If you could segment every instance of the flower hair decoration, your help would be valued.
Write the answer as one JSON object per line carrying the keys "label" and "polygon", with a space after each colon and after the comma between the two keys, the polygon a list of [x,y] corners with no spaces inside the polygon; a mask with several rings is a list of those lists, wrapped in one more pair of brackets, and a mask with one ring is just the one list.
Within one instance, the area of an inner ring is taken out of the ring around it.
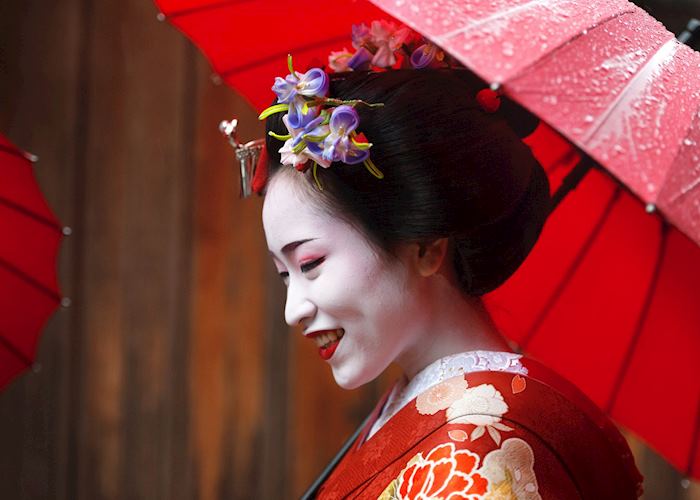
{"label": "flower hair decoration", "polygon": [[[282,121],[287,130],[287,134],[267,133],[284,144],[279,148],[280,164],[292,166],[300,172],[306,172],[310,167],[317,187],[323,189],[318,174],[318,167],[327,168],[337,162],[349,165],[363,164],[369,173],[381,180],[385,176],[370,158],[372,144],[361,131],[360,120],[356,107],[382,108],[383,103],[370,103],[360,100],[341,100],[329,96],[329,73],[341,73],[353,71],[379,72],[394,69],[451,68],[464,67],[434,44],[407,27],[383,20],[376,20],[369,25],[361,24],[352,26],[352,51],[345,49],[329,54],[327,69],[314,67],[302,73],[295,71],[291,54],[287,57],[288,74],[284,77],[276,76],[272,89],[277,97],[276,102],[261,113],[258,119],[263,120],[275,114],[283,113]],[[229,139],[241,164],[241,193],[244,198],[252,192],[261,193],[267,181],[267,157],[262,139],[242,145],[235,138],[235,121],[222,123],[219,128]],[[497,94],[489,89],[484,89],[476,98],[486,112],[494,112],[500,103]]]}
{"label": "flower hair decoration", "polygon": [[355,106],[382,107],[381,103],[370,104],[360,100],[341,100],[328,97],[329,83],[328,74],[321,68],[312,68],[302,74],[294,70],[292,56],[288,55],[289,74],[284,78],[277,77],[272,89],[277,96],[277,103],[267,108],[260,114],[259,119],[263,120],[276,113],[285,113],[281,120],[289,132],[283,136],[270,131],[269,135],[285,143],[279,150],[282,165],[290,165],[302,172],[312,166],[314,179],[318,187],[322,189],[317,173],[318,167],[328,168],[334,162],[341,162],[350,165],[362,163],[370,173],[379,179],[383,178],[383,174],[370,159],[369,151],[372,145],[357,129],[360,121]]}

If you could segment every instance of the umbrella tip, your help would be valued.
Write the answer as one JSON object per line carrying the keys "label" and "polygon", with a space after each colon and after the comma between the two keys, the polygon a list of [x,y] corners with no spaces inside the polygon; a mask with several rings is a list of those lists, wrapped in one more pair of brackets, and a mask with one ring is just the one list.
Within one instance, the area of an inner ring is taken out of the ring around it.
{"label": "umbrella tip", "polygon": [[66,236],[68,236],[72,235],[72,228],[68,226],[64,226],[62,229],[62,234]]}
{"label": "umbrella tip", "polygon": [[497,82],[492,82],[490,85],[490,89],[495,92],[499,91],[501,87],[501,83]]}
{"label": "umbrella tip", "polygon": [[681,487],[688,490],[691,484],[689,479],[685,478],[680,481]]}
{"label": "umbrella tip", "polygon": [[210,78],[211,78],[211,81],[217,86],[222,84],[223,83],[223,79],[222,78],[219,74],[213,73]]}
{"label": "umbrella tip", "polygon": [[645,209],[647,213],[651,214],[655,212],[656,210],[656,205],[652,203],[647,203]]}
{"label": "umbrella tip", "polygon": [[72,300],[68,297],[62,297],[60,303],[63,308],[69,308],[72,304]]}
{"label": "umbrella tip", "polygon": [[42,365],[39,363],[33,363],[31,368],[33,373],[38,373],[42,371]]}
{"label": "umbrella tip", "polygon": [[157,20],[161,22],[165,21],[166,19],[166,15],[161,12],[159,12],[156,17]]}
{"label": "umbrella tip", "polygon": [[38,162],[39,158],[38,156],[31,153],[24,153],[25,158],[31,162],[34,163]]}

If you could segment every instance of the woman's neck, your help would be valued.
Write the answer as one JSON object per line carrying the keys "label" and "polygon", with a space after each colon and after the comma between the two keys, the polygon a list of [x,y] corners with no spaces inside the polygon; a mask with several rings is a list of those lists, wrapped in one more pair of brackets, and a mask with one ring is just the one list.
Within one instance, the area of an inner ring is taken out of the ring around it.
{"label": "woman's neck", "polygon": [[512,351],[507,342],[497,329],[478,298],[466,298],[448,277],[436,273],[426,284],[424,297],[427,314],[421,315],[421,335],[398,356],[396,361],[408,379],[436,360],[454,353],[477,350],[492,351]]}

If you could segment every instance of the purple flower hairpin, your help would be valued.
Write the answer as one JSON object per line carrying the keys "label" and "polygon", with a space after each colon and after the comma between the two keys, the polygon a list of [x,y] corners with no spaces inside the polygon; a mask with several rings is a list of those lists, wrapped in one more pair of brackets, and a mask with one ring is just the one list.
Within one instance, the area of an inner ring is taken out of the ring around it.
{"label": "purple flower hairpin", "polygon": [[[282,164],[294,166],[297,170],[305,171],[312,165],[314,178],[319,188],[323,189],[317,174],[318,167],[328,168],[334,162],[353,165],[362,163],[369,172],[378,179],[385,177],[370,158],[371,143],[358,130],[360,119],[355,107],[359,105],[374,107],[384,104],[371,104],[358,100],[341,100],[328,97],[329,87],[329,76],[322,68],[312,68],[304,73],[294,71],[291,54],[288,58],[289,74],[285,77],[276,77],[272,90],[277,96],[277,102],[260,113],[259,119],[263,120],[275,113],[285,113],[282,120],[288,132],[284,135],[268,132],[271,136],[285,143],[279,150]],[[391,68],[402,68],[451,67],[451,61],[441,49],[405,26],[382,20],[372,22],[369,26],[363,24],[352,26],[352,45],[354,53],[345,49],[331,53],[328,60],[328,68],[334,72],[383,70]]]}
{"label": "purple flower hairpin", "polygon": [[329,86],[328,76],[321,68],[313,68],[303,73],[294,72],[291,54],[288,58],[288,66],[290,73],[285,78],[277,77],[272,89],[277,96],[277,103],[269,107],[260,114],[259,119],[263,120],[275,113],[287,113],[281,118],[289,133],[282,135],[269,131],[270,136],[285,142],[279,150],[282,164],[294,166],[297,170],[304,171],[309,168],[309,161],[313,167],[313,175],[318,187],[322,189],[317,172],[318,167],[328,168],[333,162],[340,162],[352,165],[362,163],[370,173],[379,179],[383,178],[383,174],[369,158],[372,144],[356,131],[360,121],[359,116],[354,107],[358,105],[373,107],[381,106],[384,104],[370,104],[360,100],[341,100],[327,97]]}

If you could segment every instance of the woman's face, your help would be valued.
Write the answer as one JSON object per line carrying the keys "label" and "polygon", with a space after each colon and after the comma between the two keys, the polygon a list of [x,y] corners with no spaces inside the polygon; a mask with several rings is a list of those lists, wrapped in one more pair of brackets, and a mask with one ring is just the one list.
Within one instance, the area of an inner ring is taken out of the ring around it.
{"label": "woman's face", "polygon": [[263,209],[263,224],[268,246],[276,266],[287,287],[285,318],[289,325],[300,324],[306,337],[317,345],[320,356],[330,364],[336,381],[343,388],[352,389],[373,380],[400,354],[416,341],[418,333],[411,320],[419,312],[421,304],[410,268],[400,259],[383,259],[363,234],[339,217],[329,215],[314,205],[296,184],[304,179],[294,179],[298,173],[276,175],[269,186]]}

